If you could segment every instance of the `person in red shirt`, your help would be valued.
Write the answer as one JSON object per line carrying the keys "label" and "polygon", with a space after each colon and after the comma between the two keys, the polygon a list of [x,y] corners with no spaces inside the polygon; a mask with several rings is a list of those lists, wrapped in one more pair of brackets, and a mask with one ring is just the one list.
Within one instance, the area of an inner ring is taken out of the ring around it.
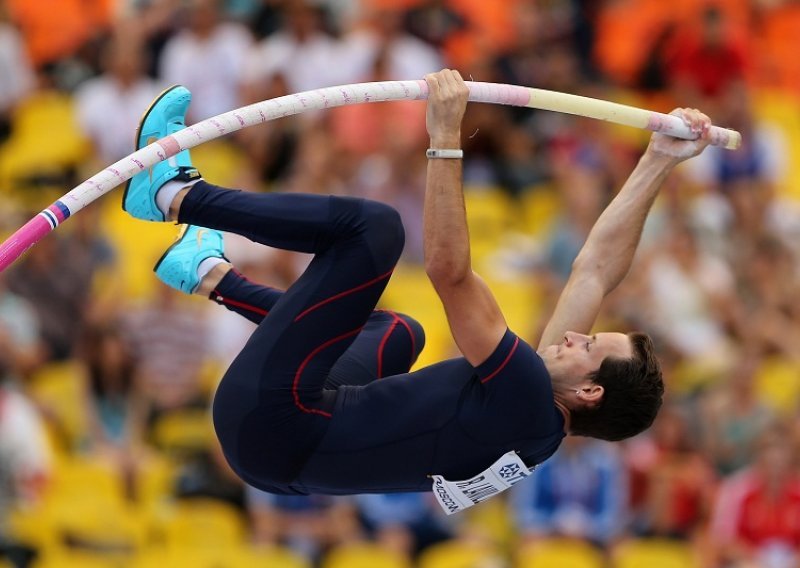
{"label": "person in red shirt", "polygon": [[780,426],[766,432],[760,443],[756,460],[753,466],[723,481],[712,522],[712,532],[720,560],[739,562],[751,562],[759,566],[791,566],[800,560],[800,484],[800,474],[796,471],[792,445],[787,443],[788,435]]}

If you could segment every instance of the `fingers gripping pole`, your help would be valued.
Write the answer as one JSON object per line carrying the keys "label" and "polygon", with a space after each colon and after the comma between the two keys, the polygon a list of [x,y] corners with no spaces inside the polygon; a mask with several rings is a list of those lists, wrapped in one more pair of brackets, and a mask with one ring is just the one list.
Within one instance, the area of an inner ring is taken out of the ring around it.
{"label": "fingers gripping pole", "polygon": [[[406,100],[421,100],[427,98],[428,90],[425,80],[362,83],[325,88],[281,97],[253,104],[207,119],[155,142],[114,163],[77,186],[32,219],[0,245],[0,271],[4,270],[29,248],[67,219],[115,187],[124,183],[135,175],[180,152],[242,129],[296,114],[361,103]],[[601,100],[551,91],[495,83],[467,82],[470,92],[469,101],[535,108],[578,115],[668,134],[687,139],[697,138],[680,118]],[[741,136],[735,131],[712,127],[712,144],[734,149],[740,145]]]}

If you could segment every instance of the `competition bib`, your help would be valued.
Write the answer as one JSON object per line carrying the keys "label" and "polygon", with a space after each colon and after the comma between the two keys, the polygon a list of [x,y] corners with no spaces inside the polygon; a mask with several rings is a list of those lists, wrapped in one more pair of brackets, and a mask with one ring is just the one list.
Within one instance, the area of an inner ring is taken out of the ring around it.
{"label": "competition bib", "polygon": [[529,469],[519,457],[515,451],[509,451],[483,472],[469,479],[460,481],[449,481],[438,475],[431,476],[433,480],[432,489],[437,500],[448,515],[454,514],[492,497],[514,485],[529,476],[535,467]]}

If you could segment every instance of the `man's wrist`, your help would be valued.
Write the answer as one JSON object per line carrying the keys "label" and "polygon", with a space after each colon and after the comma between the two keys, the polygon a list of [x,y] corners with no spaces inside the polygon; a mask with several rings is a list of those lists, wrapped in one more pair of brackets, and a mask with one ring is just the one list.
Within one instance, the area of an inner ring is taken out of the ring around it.
{"label": "man's wrist", "polygon": [[679,164],[682,160],[675,157],[647,150],[642,156],[641,161],[647,165],[659,168],[666,170],[670,170]]}
{"label": "man's wrist", "polygon": [[461,149],[461,143],[460,134],[458,135],[443,137],[431,137],[430,141],[429,148],[434,149]]}

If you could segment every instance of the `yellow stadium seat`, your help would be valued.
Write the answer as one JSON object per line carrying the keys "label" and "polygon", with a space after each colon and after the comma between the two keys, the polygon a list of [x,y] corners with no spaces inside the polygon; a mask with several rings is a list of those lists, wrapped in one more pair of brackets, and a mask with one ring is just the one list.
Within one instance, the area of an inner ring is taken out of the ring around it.
{"label": "yellow stadium seat", "polygon": [[78,364],[71,362],[49,363],[37,370],[29,380],[29,391],[33,399],[42,407],[47,418],[47,427],[55,448],[64,451],[74,448],[87,433],[88,425],[86,415],[85,377]]}
{"label": "yellow stadium seat", "polygon": [[124,261],[119,263],[117,268],[120,272],[120,276],[123,298],[134,300],[146,299],[153,295],[156,286],[163,286],[152,273],[152,268],[169,245],[171,245],[177,235],[178,231],[172,223],[150,223],[145,226],[142,222],[131,217],[121,209],[120,202],[122,193],[111,194],[102,199],[100,217],[100,229]]}
{"label": "yellow stadium seat", "polygon": [[570,539],[560,539],[554,538],[523,545],[518,552],[516,561],[515,568],[605,568],[606,564],[602,554],[586,542]]}
{"label": "yellow stadium seat", "polygon": [[322,563],[322,568],[410,568],[410,563],[407,558],[386,548],[370,543],[360,543],[356,544],[339,546],[328,553]]}
{"label": "yellow stadium seat", "polygon": [[542,184],[528,188],[520,197],[520,204],[524,231],[535,237],[546,237],[553,227],[555,222],[561,214],[562,204],[561,196],[556,188],[549,185]]}
{"label": "yellow stadium seat", "polygon": [[500,562],[500,554],[494,547],[479,542],[451,540],[428,547],[420,555],[418,564],[419,568],[474,568],[482,565]]}
{"label": "yellow stadium seat", "polygon": [[788,171],[783,179],[779,181],[779,193],[784,197],[795,199],[800,198],[800,114],[797,113],[797,109],[800,104],[800,98],[796,95],[780,91],[762,90],[755,93],[753,100],[753,109],[759,120],[770,124],[779,130],[785,136],[789,154],[786,161]]}
{"label": "yellow stadium seat", "polygon": [[381,307],[408,314],[420,322],[425,331],[426,345],[414,368],[418,368],[454,356],[455,352],[448,325],[441,302],[435,292],[423,268],[415,265],[401,264],[396,269],[381,300]]}
{"label": "yellow stadium seat", "polygon": [[797,362],[781,357],[770,357],[765,359],[756,373],[755,384],[758,397],[766,404],[782,415],[789,416],[794,412],[800,399],[800,366]]}
{"label": "yellow stadium seat", "polygon": [[121,554],[96,551],[62,549],[56,552],[50,552],[45,554],[38,560],[34,563],[35,568],[65,568],[70,567],[93,568],[128,568],[131,564],[133,560],[133,554]]}
{"label": "yellow stadium seat", "polygon": [[193,163],[205,177],[213,183],[225,187],[234,187],[238,175],[247,168],[246,159],[236,145],[227,140],[217,140],[194,147],[191,151]]}
{"label": "yellow stadium seat", "polygon": [[462,534],[478,535],[500,547],[507,548],[512,542],[515,537],[514,521],[510,513],[507,499],[501,497],[484,501],[480,505],[469,509],[463,513],[464,517],[461,528]]}
{"label": "yellow stadium seat", "polygon": [[[0,149],[0,187],[15,189],[21,194],[32,187],[24,180],[32,176],[60,179],[71,168],[76,168],[89,154],[90,146],[77,125],[71,96],[51,90],[37,92],[23,100],[12,117],[13,125],[12,136]],[[55,187],[47,188],[61,195],[65,190],[62,184],[56,183]],[[37,194],[33,192],[34,199],[28,199],[30,205],[39,207],[47,203],[36,203]]]}
{"label": "yellow stadium seat", "polygon": [[169,454],[206,450],[214,443],[215,437],[211,417],[208,410],[202,409],[183,409],[170,411],[159,417],[152,428],[152,441],[156,447]]}
{"label": "yellow stadium seat", "polygon": [[488,255],[497,250],[505,235],[512,230],[518,227],[522,218],[514,201],[509,195],[499,188],[473,188],[465,188],[464,195],[467,219],[469,227],[473,263],[478,266]]}
{"label": "yellow stadium seat", "polygon": [[88,496],[83,499],[62,500],[51,506],[51,512],[54,528],[59,539],[73,543],[76,547],[91,550],[117,551],[130,554],[145,546],[149,533],[149,522],[132,504],[108,502]]}
{"label": "yellow stadium seat", "polygon": [[262,547],[249,547],[249,546],[230,550],[229,555],[232,567],[237,568],[248,568],[252,567],[263,568],[310,568],[311,564],[309,560],[286,548],[280,546]]}
{"label": "yellow stadium seat", "polygon": [[208,549],[210,550],[243,546],[246,536],[246,529],[244,515],[233,506],[217,500],[198,498],[180,500],[159,510],[153,520],[153,535],[168,548],[182,549],[189,548]]}
{"label": "yellow stadium seat", "polygon": [[34,507],[12,508],[8,513],[7,522],[9,534],[16,540],[40,551],[53,549],[60,543],[52,516],[42,503]]}
{"label": "yellow stadium seat", "polygon": [[543,306],[540,287],[536,284],[532,278],[516,277],[502,280],[494,278],[484,278],[495,297],[507,321],[508,327],[525,339],[531,333]]}
{"label": "yellow stadium seat", "polygon": [[217,568],[311,568],[310,562],[290,550],[278,546],[266,548],[255,548],[248,546],[237,547],[199,548],[193,547],[161,548],[151,548],[136,557],[134,561],[126,566],[132,568],[162,568],[166,567]]}
{"label": "yellow stadium seat", "polygon": [[613,552],[612,568],[700,568],[690,548],[687,544],[676,541],[657,539],[637,539],[622,544]]}
{"label": "yellow stadium seat", "polygon": [[139,462],[134,480],[134,488],[136,500],[140,507],[147,511],[152,511],[171,495],[177,473],[177,465],[171,460],[162,454],[154,454]]}
{"label": "yellow stadium seat", "polygon": [[62,459],[57,462],[52,486],[49,493],[52,497],[58,500],[70,500],[79,501],[87,499],[112,503],[121,503],[125,501],[125,484],[122,472],[114,462],[100,457],[88,456],[70,456]]}

